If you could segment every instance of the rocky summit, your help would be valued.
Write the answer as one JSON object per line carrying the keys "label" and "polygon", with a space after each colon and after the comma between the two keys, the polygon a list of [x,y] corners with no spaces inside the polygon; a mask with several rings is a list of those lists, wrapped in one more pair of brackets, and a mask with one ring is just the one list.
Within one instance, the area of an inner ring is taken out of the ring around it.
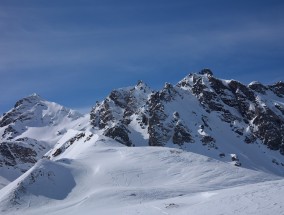
{"label": "rocky summit", "polygon": [[[210,69],[205,69],[200,72],[195,74],[190,74],[175,85],[166,83],[163,89],[156,91],[151,90],[147,85],[140,82],[133,88],[124,88],[112,91],[107,98],[92,109],[90,116],[91,123],[93,126],[103,130],[105,135],[110,137],[128,146],[133,146],[137,144],[156,146],[163,146],[175,144],[182,148],[189,148],[194,144],[202,144],[214,148],[219,148],[220,143],[223,136],[221,127],[226,127],[226,136],[229,136],[231,140],[236,140],[240,143],[251,144],[262,144],[272,151],[276,151],[284,155],[284,120],[283,116],[284,112],[284,83],[280,82],[267,86],[265,86],[258,82],[252,82],[247,86],[235,80],[222,80],[215,77]],[[134,139],[142,135],[143,138],[139,138],[139,143]],[[230,141],[225,144],[230,146]]]}

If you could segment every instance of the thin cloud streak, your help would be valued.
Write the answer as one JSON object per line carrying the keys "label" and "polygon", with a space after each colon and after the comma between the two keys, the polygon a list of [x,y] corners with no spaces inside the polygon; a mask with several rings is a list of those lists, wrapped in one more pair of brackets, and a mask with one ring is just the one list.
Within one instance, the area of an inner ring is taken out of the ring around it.
{"label": "thin cloud streak", "polygon": [[[168,58],[174,58],[180,54],[186,55],[190,58],[197,56],[203,57],[202,54],[207,55],[207,52],[218,51],[217,47],[221,47],[223,51],[232,49],[243,44],[252,43],[250,44],[261,43],[264,45],[275,46],[279,47],[284,36],[284,32],[282,26],[259,26],[256,28],[247,27],[242,29],[211,31],[199,33],[197,32],[186,32],[179,34],[174,33],[160,37],[154,34],[150,37],[146,37],[142,39],[135,37],[132,39],[121,39],[118,46],[115,36],[112,38],[102,40],[100,39],[106,37],[111,32],[101,33],[100,38],[92,37],[93,43],[90,47],[91,41],[85,42],[83,41],[92,40],[85,35],[93,35],[92,30],[89,34],[85,32],[82,37],[75,32],[52,32],[56,35],[54,39],[45,40],[46,37],[52,37],[49,33],[37,37],[44,38],[42,43],[42,40],[35,41],[33,37],[17,43],[15,40],[9,41],[5,40],[5,44],[0,43],[2,50],[0,53],[1,73],[9,68],[19,69],[23,68],[34,68],[54,65],[82,64],[89,63],[102,64],[107,63],[111,60],[121,61],[139,57],[145,57],[149,56],[154,57],[159,53],[159,58],[167,57]],[[124,32],[123,35],[133,35],[133,29],[111,30],[112,35],[120,35],[116,32]],[[142,32],[149,32],[153,27],[140,30]],[[70,35],[66,39],[64,35]]]}
{"label": "thin cloud streak", "polygon": [[[282,8],[278,2],[272,0],[268,5],[265,1],[249,2],[241,1],[235,2],[219,1],[181,1],[177,2],[167,1],[145,3],[138,0],[134,5],[133,1],[109,1],[108,3],[96,1],[73,2],[61,1],[57,3],[32,1],[14,3],[5,0],[0,3],[0,72],[1,78],[0,91],[9,93],[0,95],[0,103],[10,104],[14,103],[16,98],[26,93],[37,92],[47,97],[73,107],[91,105],[97,100],[108,94],[113,88],[126,86],[135,84],[137,79],[143,79],[151,86],[158,88],[166,81],[174,83],[190,72],[197,71],[204,67],[211,67],[217,77],[239,79],[248,83],[253,77],[270,82],[276,77],[283,78],[284,34]],[[272,76],[267,79],[267,71]]]}

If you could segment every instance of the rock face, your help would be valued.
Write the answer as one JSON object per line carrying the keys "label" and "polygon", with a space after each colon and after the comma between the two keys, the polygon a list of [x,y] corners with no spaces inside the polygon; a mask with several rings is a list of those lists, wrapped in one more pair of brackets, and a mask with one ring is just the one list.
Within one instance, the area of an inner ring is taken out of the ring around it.
{"label": "rock face", "polygon": [[43,156],[47,149],[44,143],[32,139],[24,138],[22,139],[18,139],[15,141],[8,141],[6,142],[4,141],[0,143],[0,167],[4,167],[17,168],[22,172],[24,172],[35,164],[40,157]]}
{"label": "rock face", "polygon": [[130,147],[133,144],[129,136],[130,131],[127,128],[129,124],[130,124],[134,117],[138,119],[137,121],[142,129],[146,127],[148,123],[148,119],[144,113],[144,109],[147,101],[152,92],[150,88],[145,84],[141,81],[139,81],[136,86],[128,88],[123,88],[112,91],[108,97],[102,102],[97,104],[92,110],[90,116],[92,126],[96,127],[102,130],[106,136],[110,137]]}
{"label": "rock face", "polygon": [[[284,85],[282,81],[270,86],[265,86],[258,82],[253,82],[247,86],[235,80],[222,80],[215,77],[210,69],[205,69],[196,74],[190,74],[174,86],[167,82],[161,91],[152,91],[144,83],[140,82],[134,87],[115,90],[103,101],[95,106],[92,110],[90,119],[93,126],[103,130],[105,135],[117,140],[125,145],[130,146],[137,143],[137,140],[142,141],[139,145],[162,146],[171,144],[175,144],[183,148],[191,144],[199,142],[210,148],[218,148],[218,140],[221,132],[214,127],[220,127],[225,126],[229,128],[232,138],[237,138],[240,143],[251,144],[258,143],[266,145],[268,149],[284,154],[284,102],[283,98],[284,94]],[[143,133],[143,139],[135,138]]]}

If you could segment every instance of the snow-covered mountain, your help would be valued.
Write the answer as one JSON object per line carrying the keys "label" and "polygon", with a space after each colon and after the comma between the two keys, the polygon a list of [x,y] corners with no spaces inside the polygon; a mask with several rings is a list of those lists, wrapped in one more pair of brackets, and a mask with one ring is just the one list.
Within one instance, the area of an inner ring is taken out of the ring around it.
{"label": "snow-covered mountain", "polygon": [[80,113],[63,107],[55,103],[46,101],[36,94],[34,94],[16,102],[14,107],[0,118],[0,166],[1,170],[0,175],[0,182],[2,181],[1,187],[10,181],[18,177],[34,165],[46,153],[53,148],[56,143],[69,128],[76,127],[85,118]]}
{"label": "snow-covered mountain", "polygon": [[95,211],[99,214],[209,214],[257,214],[282,214],[284,205],[281,193],[284,183],[284,82],[266,86],[256,82],[246,85],[234,80],[224,80],[216,78],[208,68],[198,73],[190,74],[175,85],[166,83],[163,89],[155,91],[140,80],[135,86],[113,90],[103,101],[96,103],[90,114],[83,115],[54,103],[49,102],[34,94],[17,102],[14,107],[0,118],[0,212],[6,214],[76,214],[80,213],[91,214]]}
{"label": "snow-covered mountain", "polygon": [[91,115],[91,122],[93,126],[103,131],[104,135],[112,138],[128,146],[165,146],[179,148],[201,154],[251,169],[258,169],[284,176],[284,82],[279,82],[270,86],[264,86],[256,81],[246,86],[235,80],[223,80],[215,78],[209,69],[205,69],[197,74],[190,74],[175,85],[167,83],[161,91],[153,91],[145,84],[140,81],[135,87],[118,89],[111,92],[107,98],[92,109]]}

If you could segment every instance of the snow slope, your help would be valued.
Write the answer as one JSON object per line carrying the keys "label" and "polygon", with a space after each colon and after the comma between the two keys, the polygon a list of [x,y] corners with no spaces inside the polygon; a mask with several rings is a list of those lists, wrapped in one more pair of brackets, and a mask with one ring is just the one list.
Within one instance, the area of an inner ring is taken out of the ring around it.
{"label": "snow slope", "polygon": [[0,211],[4,214],[79,214],[202,214],[223,214],[266,214],[281,214],[284,204],[280,196],[283,190],[284,180],[279,177],[256,171],[241,168],[197,154],[167,147],[126,147],[112,140],[100,135],[94,135],[88,142],[83,138],[76,141],[65,151],[51,160],[44,159],[37,163],[34,167],[0,191]]}

